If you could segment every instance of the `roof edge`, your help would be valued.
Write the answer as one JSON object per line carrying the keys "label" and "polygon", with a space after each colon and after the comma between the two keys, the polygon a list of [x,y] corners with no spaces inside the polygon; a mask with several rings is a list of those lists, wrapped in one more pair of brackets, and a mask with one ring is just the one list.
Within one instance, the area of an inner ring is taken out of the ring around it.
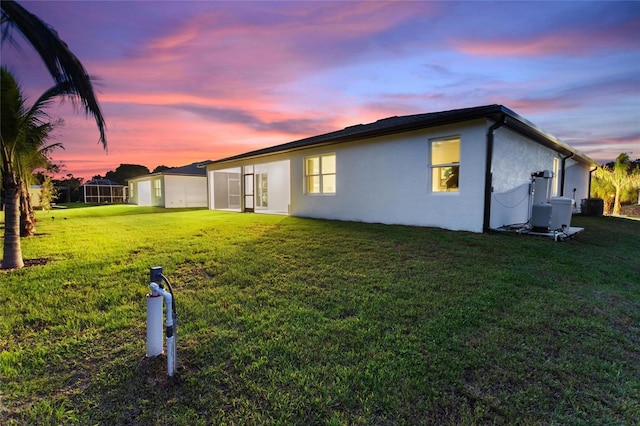
{"label": "roof edge", "polygon": [[351,125],[340,130],[255,150],[216,160],[203,162],[198,167],[205,167],[211,164],[218,164],[238,160],[288,152],[313,147],[347,142],[392,134],[412,131],[432,127],[484,118],[497,121],[504,116],[508,118],[506,126],[519,133],[532,138],[537,142],[563,153],[576,157],[586,164],[595,166],[599,164],[579,151],[565,143],[505,106],[496,104],[428,113],[383,118],[371,123]]}

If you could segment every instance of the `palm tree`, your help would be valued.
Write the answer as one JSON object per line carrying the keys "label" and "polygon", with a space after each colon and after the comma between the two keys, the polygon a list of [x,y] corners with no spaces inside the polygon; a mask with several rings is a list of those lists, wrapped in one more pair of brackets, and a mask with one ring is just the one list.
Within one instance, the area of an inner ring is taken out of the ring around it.
{"label": "palm tree", "polygon": [[64,122],[60,119],[53,122],[44,124],[49,127],[41,141],[41,146],[28,146],[20,152],[17,161],[19,164],[18,171],[22,185],[20,193],[20,233],[21,237],[26,237],[33,236],[35,232],[36,218],[29,189],[31,183],[37,182],[33,172],[37,169],[51,169],[53,165],[49,155],[51,151],[57,148],[63,148],[62,143],[53,143],[43,147],[42,144],[47,137],[51,130]]}
{"label": "palm tree", "polygon": [[595,198],[599,198],[603,200],[603,213],[607,215],[611,214],[613,202],[615,195],[615,189],[612,185],[605,181],[594,176],[592,179],[591,192],[591,196]]}
{"label": "palm tree", "polygon": [[59,121],[50,122],[46,120],[50,117],[43,111],[52,101],[56,96],[72,94],[73,90],[69,84],[65,83],[59,84],[48,90],[35,102],[31,108],[26,107],[25,100],[21,90],[14,77],[6,68],[2,67],[0,71],[0,147],[2,187],[4,193],[5,211],[4,251],[1,269],[16,269],[24,266],[21,252],[20,235],[20,198],[24,185],[23,176],[32,172],[33,160],[39,156],[54,144],[43,148],[43,143]]}
{"label": "palm tree", "polygon": [[66,44],[59,37],[56,31],[36,16],[30,13],[15,1],[2,0],[0,4],[2,29],[2,41],[8,40],[13,41],[10,30],[14,28],[21,33],[40,55],[56,84],[64,83],[69,84],[73,87],[73,99],[80,101],[86,114],[94,117],[100,133],[100,141],[106,150],[107,144],[105,132],[106,128],[105,121],[94,93],[91,78],[77,57],[71,52]]}
{"label": "palm tree", "polygon": [[640,188],[640,169],[636,168],[632,169],[628,154],[622,152],[616,159],[613,168],[605,165],[597,169],[594,175],[596,181],[600,180],[599,186],[603,188],[609,188],[608,192],[613,195],[613,215],[620,215],[621,206],[620,202],[621,194],[625,191],[633,189]]}
{"label": "palm tree", "polygon": [[[36,16],[30,13],[15,1],[4,0],[0,2],[0,24],[2,24],[2,43],[6,40],[12,41],[11,28],[20,32],[39,54],[57,85],[64,85],[66,90],[61,92],[71,97],[72,101],[80,101],[86,115],[94,117],[100,134],[99,141],[105,150],[107,146],[105,121],[93,90],[92,80],[79,60],[59,37],[56,31]],[[21,181],[15,169],[16,139],[20,123],[17,119],[18,110],[8,110],[2,109],[2,139],[0,148],[2,159],[2,185],[4,193],[5,211],[5,235],[2,268],[21,268],[24,264],[22,258],[19,233],[15,232],[19,224],[18,198],[20,194]],[[17,85],[10,85],[3,72],[2,100],[4,100],[6,84],[6,94],[21,97]]]}

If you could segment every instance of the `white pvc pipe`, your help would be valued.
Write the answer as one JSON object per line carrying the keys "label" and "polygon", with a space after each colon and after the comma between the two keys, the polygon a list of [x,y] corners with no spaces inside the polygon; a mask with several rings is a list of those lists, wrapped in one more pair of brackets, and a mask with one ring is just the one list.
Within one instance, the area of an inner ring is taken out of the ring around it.
{"label": "white pvc pipe", "polygon": [[146,294],[147,316],[147,350],[146,357],[154,357],[162,354],[163,350],[163,299],[160,294]]}
{"label": "white pvc pipe", "polygon": [[175,353],[176,350],[175,345],[175,337],[171,336],[166,338],[167,344],[167,368],[169,376],[173,376],[176,370]]}
{"label": "white pvc pipe", "polygon": [[166,309],[166,327],[167,331],[171,330],[171,335],[168,334],[166,339],[167,343],[167,353],[168,375],[172,377],[176,370],[176,352],[173,322],[172,301],[172,295],[162,288],[161,289],[157,283],[152,282],[150,285],[153,295],[161,295],[164,297]]}

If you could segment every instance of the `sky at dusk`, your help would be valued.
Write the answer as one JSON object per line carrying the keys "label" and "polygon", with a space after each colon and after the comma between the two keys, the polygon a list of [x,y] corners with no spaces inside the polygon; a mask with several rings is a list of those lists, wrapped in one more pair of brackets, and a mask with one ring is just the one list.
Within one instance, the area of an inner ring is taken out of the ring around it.
{"label": "sky at dusk", "polygon": [[[68,102],[49,110],[50,116],[64,118],[65,124],[55,132],[55,142],[61,142],[66,149],[54,152],[53,159],[64,164],[64,173],[87,179],[114,169],[121,163],[143,164],[151,170],[159,165],[176,166],[221,158],[392,116],[422,113],[501,103],[600,163],[611,161],[622,151],[640,159],[640,1],[567,2],[401,1],[228,1],[20,1],[23,6],[54,28],[96,80],[94,84],[107,126],[107,152],[98,142],[99,134],[94,120],[74,111]],[[2,63],[15,75],[31,103],[54,83],[38,57],[26,43],[20,51],[6,41],[2,46]]]}

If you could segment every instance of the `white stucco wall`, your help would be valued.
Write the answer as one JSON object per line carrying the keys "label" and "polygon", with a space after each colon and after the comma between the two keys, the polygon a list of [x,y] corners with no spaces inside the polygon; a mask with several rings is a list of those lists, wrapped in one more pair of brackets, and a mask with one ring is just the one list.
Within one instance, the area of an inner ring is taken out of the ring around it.
{"label": "white stucco wall", "polygon": [[530,140],[506,128],[502,127],[496,130],[494,141],[494,153],[492,163],[492,182],[493,190],[491,198],[491,213],[490,228],[497,228],[509,224],[525,223],[529,220],[530,198],[530,187],[531,173],[544,170],[553,170],[553,159],[558,158],[556,152]]}
{"label": "white stucco wall", "polygon": [[[553,150],[530,140],[506,128],[500,128],[495,132],[494,153],[492,164],[493,188],[491,200],[491,213],[490,228],[497,228],[506,225],[525,223],[530,219],[530,190],[531,174],[538,171],[547,170],[553,171],[555,158],[559,166],[558,175],[552,182],[549,196],[561,196],[561,155]],[[573,188],[576,188],[576,201],[579,206],[580,198],[587,198],[589,179],[589,167],[569,159],[565,164],[564,197],[573,198]]]}
{"label": "white stucco wall", "polygon": [[[164,207],[164,178],[160,175],[151,176],[138,180],[138,197],[137,195],[138,205],[143,206],[155,206]],[[159,196],[156,193],[155,186],[157,181],[160,181],[160,183],[162,190]]]}
{"label": "white stucco wall", "polygon": [[[129,187],[133,186],[133,195],[129,200],[130,203],[142,206],[155,206],[171,208],[184,207],[207,207],[207,176],[156,175],[151,175],[129,181]],[[156,180],[161,182],[161,192],[160,196],[156,196],[155,184]]]}
{"label": "white stucco wall", "polygon": [[566,161],[565,170],[566,170],[565,179],[564,196],[570,198],[574,199],[578,208],[580,207],[582,199],[590,198],[589,192],[590,173],[591,167],[577,162],[570,159]]}
{"label": "white stucco wall", "polygon": [[170,175],[164,175],[164,207],[168,208],[191,207],[207,207],[207,180],[206,176],[192,176]]}
{"label": "white stucco wall", "polygon": [[[455,230],[482,232],[484,169],[486,138],[485,120],[478,120],[460,125],[444,126],[350,143],[346,143],[294,152],[291,161],[291,215],[357,221],[440,227]],[[457,136],[461,138],[459,192],[431,193],[430,152],[430,139]],[[327,153],[336,153],[337,190],[335,194],[305,194],[304,189],[304,157]]]}
{"label": "white stucco wall", "polygon": [[[269,172],[269,207],[282,204],[289,195],[286,191],[290,186],[289,213],[295,216],[381,223],[439,227],[454,230],[483,232],[486,144],[486,132],[492,122],[484,118],[467,122],[352,142],[333,144],[265,156],[209,165],[207,169],[212,200],[215,190],[212,181],[213,171],[255,165],[256,174],[265,169]],[[561,156],[553,150],[530,140],[502,126],[495,133],[492,167],[492,185],[490,226],[495,229],[507,224],[526,223],[530,216],[530,181],[532,171],[553,170],[555,158],[560,164]],[[458,192],[431,192],[430,140],[460,136],[460,171]],[[336,154],[336,194],[309,194],[305,193],[304,170],[305,157],[331,153]],[[589,178],[588,167],[567,159],[565,181],[565,197],[572,197],[575,186],[577,203],[582,198],[586,198]],[[270,171],[268,163],[288,161],[290,173],[288,179],[277,177],[285,168]],[[560,177],[555,180],[558,194]]]}
{"label": "white stucco wall", "polygon": [[275,212],[285,214],[289,212],[290,194],[290,167],[289,160],[284,160],[280,161],[264,163],[255,165],[255,174],[266,173],[268,177],[268,206],[264,208],[256,206],[256,212]]}
{"label": "white stucco wall", "polygon": [[136,204],[142,206],[152,206],[152,194],[151,179],[135,179],[129,181],[130,193],[129,204]]}
{"label": "white stucco wall", "polygon": [[[277,154],[268,156],[221,164],[212,164],[207,166],[207,173],[209,192],[209,201],[208,205],[210,209],[234,210],[243,211],[244,205],[230,208],[226,202],[221,202],[216,205],[216,200],[224,200],[228,195],[227,183],[224,178],[216,179],[215,174],[230,173],[237,174],[239,178],[245,172],[257,174],[266,173],[268,178],[268,206],[254,206],[256,213],[288,214],[289,210],[291,189],[290,180],[290,162],[288,154]],[[245,197],[241,197],[241,204],[246,201]]]}

